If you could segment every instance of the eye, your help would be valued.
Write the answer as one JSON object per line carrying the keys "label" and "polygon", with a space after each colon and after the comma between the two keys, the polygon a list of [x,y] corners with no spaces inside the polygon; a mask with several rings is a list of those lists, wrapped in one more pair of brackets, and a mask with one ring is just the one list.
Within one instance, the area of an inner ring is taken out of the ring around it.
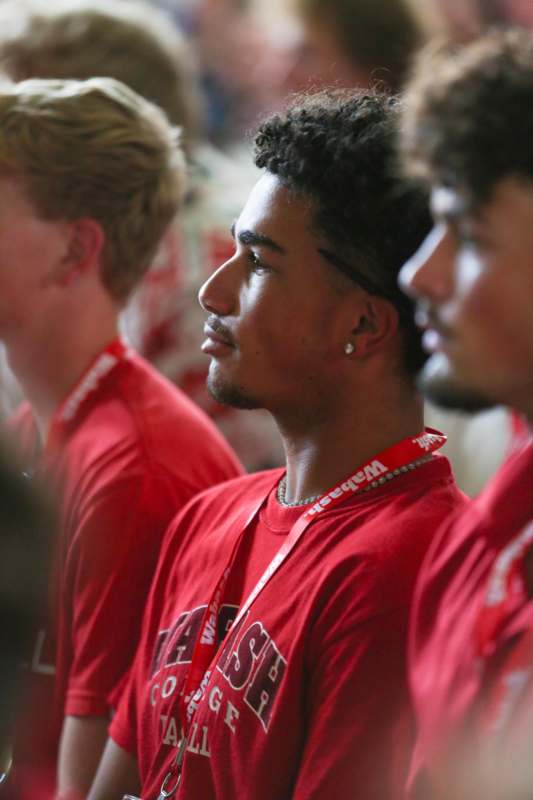
{"label": "eye", "polygon": [[249,251],[247,256],[248,260],[252,267],[252,271],[258,274],[264,272],[269,271],[269,267],[263,263],[257,254],[253,251]]}

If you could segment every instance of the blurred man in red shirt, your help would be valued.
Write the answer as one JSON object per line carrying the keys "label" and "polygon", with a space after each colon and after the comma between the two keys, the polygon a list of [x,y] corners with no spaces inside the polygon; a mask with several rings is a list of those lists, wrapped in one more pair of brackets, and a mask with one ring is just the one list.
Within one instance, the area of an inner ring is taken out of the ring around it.
{"label": "blurred man in red shirt", "polygon": [[533,506],[531,488],[533,480],[533,330],[531,307],[533,292],[533,37],[527,32],[493,33],[461,49],[455,46],[422,57],[408,93],[403,129],[403,151],[409,172],[422,178],[429,187],[435,226],[427,241],[401,271],[401,284],[418,302],[418,323],[424,328],[423,343],[430,355],[421,373],[421,384],[430,398],[447,407],[473,410],[502,403],[523,415],[526,425],[509,458],[479,498],[441,531],[422,570],[415,603],[411,647],[411,682],[418,713],[419,735],[410,788],[411,798],[525,800],[533,795],[533,773],[530,756],[533,710]]}
{"label": "blurred man in red shirt", "polygon": [[198,491],[240,473],[238,462],[210,421],[182,393],[162,378],[119,337],[118,322],[121,309],[148,267],[164,231],[178,209],[184,188],[184,165],[176,134],[161,111],[119,82],[106,78],[86,81],[27,81],[0,88],[0,338],[27,400],[9,422],[28,478],[37,473],[46,480],[60,504],[60,521],[55,547],[51,593],[52,610],[43,620],[27,662],[31,675],[29,698],[21,717],[16,740],[14,778],[38,772],[44,782],[54,783],[57,765],[60,796],[88,789],[138,636],[142,612],[163,533],[175,512]]}

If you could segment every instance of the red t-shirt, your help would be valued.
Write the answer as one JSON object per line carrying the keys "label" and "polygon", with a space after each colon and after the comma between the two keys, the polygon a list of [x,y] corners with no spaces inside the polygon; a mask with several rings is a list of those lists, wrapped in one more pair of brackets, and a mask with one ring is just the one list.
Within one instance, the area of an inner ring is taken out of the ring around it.
{"label": "red t-shirt", "polygon": [[[407,762],[405,728],[408,724],[404,660],[407,617],[415,574],[436,526],[462,501],[445,458],[436,456],[433,462],[323,513],[309,528],[281,568],[276,572],[222,648],[194,720],[178,798],[278,800],[285,798],[384,799],[394,797],[393,779]],[[283,472],[276,470],[241,478],[194,499],[172,525],[167,534],[143,626],[143,634],[129,684],[109,732],[121,747],[138,756],[144,800],[156,798],[179,736],[178,699],[202,612],[242,529],[234,525],[235,511],[270,494],[266,505],[249,530],[231,577],[218,621],[219,640],[303,509],[282,509],[272,488]]]}
{"label": "red t-shirt", "polygon": [[[509,775],[518,771],[518,751],[509,747],[511,740],[518,746],[521,732],[527,727],[525,708],[529,709],[529,736],[532,732],[533,688],[531,681],[532,662],[527,675],[520,669],[510,680],[507,671],[508,661],[528,630],[533,629],[533,603],[527,592],[523,578],[524,545],[533,540],[533,443],[530,439],[518,447],[483,493],[470,505],[445,525],[434,543],[422,568],[414,602],[410,655],[410,679],[418,717],[419,735],[411,773],[410,796],[414,798],[438,798],[442,800],[475,800],[496,797],[533,797],[532,783],[527,794],[513,794]],[[492,608],[501,608],[495,624],[485,625],[488,597]],[[504,592],[508,574],[512,579],[512,592]]]}
{"label": "red t-shirt", "polygon": [[240,474],[241,469],[232,451],[206,416],[141,358],[129,351],[126,357],[87,395],[67,429],[63,442],[35,460],[38,444],[36,427],[30,406],[24,403],[9,423],[28,470],[36,468],[50,486],[59,504],[59,524],[51,587],[52,612],[39,634],[29,658],[28,703],[20,721],[15,765],[55,771],[58,742],[64,715],[86,716],[107,715],[116,704],[120,684],[133,659],[145,603],[163,535],[176,511],[199,491]]}

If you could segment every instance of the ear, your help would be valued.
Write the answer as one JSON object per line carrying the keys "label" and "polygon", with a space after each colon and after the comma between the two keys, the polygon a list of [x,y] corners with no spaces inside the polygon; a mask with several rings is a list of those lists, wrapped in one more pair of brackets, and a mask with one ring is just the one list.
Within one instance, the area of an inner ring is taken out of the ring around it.
{"label": "ear", "polygon": [[58,284],[64,287],[70,286],[82,276],[93,270],[99,270],[105,237],[102,227],[97,221],[91,218],[83,218],[67,223],[67,232],[65,253],[61,261]]}
{"label": "ear", "polygon": [[357,321],[350,333],[348,340],[355,346],[350,358],[355,359],[364,359],[386,346],[391,340],[396,339],[399,323],[398,312],[392,304],[384,298],[372,295],[367,297],[366,301]]}

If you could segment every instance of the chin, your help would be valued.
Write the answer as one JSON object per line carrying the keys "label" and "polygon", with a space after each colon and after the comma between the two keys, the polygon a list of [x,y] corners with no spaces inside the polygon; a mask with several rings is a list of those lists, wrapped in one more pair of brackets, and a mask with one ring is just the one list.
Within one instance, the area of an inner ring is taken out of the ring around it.
{"label": "chin", "polygon": [[436,405],[446,409],[463,411],[469,413],[473,413],[489,409],[495,406],[496,402],[491,399],[482,391],[463,383],[456,377],[448,363],[441,354],[431,356],[419,374],[417,380],[417,387],[427,399]]}
{"label": "chin", "polygon": [[256,400],[243,386],[233,382],[223,380],[219,375],[213,374],[210,369],[207,380],[207,389],[211,396],[218,402],[231,407],[248,410],[254,410],[262,407],[261,403]]}

